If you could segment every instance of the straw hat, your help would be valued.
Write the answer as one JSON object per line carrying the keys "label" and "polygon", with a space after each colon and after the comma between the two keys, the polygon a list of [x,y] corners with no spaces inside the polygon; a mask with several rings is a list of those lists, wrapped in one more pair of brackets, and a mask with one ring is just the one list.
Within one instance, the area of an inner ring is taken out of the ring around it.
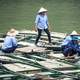
{"label": "straw hat", "polygon": [[41,7],[39,11],[38,12],[38,13],[47,12],[48,10],[42,7]]}
{"label": "straw hat", "polygon": [[8,37],[9,36],[16,36],[19,32],[16,30],[12,28],[12,30],[11,28],[9,32],[7,32]]}
{"label": "straw hat", "polygon": [[76,31],[71,31],[73,32],[69,35],[79,35]]}
{"label": "straw hat", "polygon": [[80,36],[76,31],[71,31],[73,32],[69,35],[72,36],[72,40],[79,40],[80,39],[79,35]]}

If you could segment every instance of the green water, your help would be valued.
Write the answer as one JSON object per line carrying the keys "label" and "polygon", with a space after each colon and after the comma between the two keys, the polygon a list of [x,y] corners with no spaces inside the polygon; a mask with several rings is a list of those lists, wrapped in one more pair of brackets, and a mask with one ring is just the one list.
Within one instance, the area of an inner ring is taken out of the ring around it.
{"label": "green water", "polygon": [[37,12],[41,6],[42,6],[48,9],[48,16],[51,28],[52,31],[63,32],[73,32],[71,31],[76,30],[78,33],[80,30],[80,0],[0,0],[0,32],[5,32],[9,29],[13,27],[13,28],[20,29],[27,29],[32,30],[34,26],[35,17],[37,13]]}

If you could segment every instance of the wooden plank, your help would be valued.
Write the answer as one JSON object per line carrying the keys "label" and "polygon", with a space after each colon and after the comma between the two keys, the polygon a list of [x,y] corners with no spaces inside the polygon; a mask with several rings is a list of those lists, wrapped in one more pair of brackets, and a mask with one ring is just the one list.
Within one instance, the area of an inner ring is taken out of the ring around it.
{"label": "wooden plank", "polygon": [[19,44],[17,45],[28,46],[35,46],[35,44],[34,43],[30,43],[26,41],[27,42],[23,41],[21,41],[17,43]]}
{"label": "wooden plank", "polygon": [[30,71],[39,71],[41,69],[36,67],[35,67],[23,64],[19,63],[15,63],[11,64],[3,64],[3,66],[12,71],[17,72]]}
{"label": "wooden plank", "polygon": [[48,60],[46,61],[39,61],[38,63],[43,66],[50,69],[60,69],[58,70],[63,69],[70,69],[75,67],[72,65],[61,62],[55,61],[57,60]]}
{"label": "wooden plank", "polygon": [[47,60],[45,58],[38,56],[34,55],[30,55],[31,57],[36,59],[37,58],[43,60]]}
{"label": "wooden plank", "polygon": [[21,34],[37,34],[37,32],[36,32],[32,30],[33,31],[29,30],[22,30],[18,32]]}
{"label": "wooden plank", "polygon": [[57,54],[51,53],[50,54],[46,54],[50,57],[48,58],[53,58],[64,59],[64,55],[61,53]]}
{"label": "wooden plank", "polygon": [[4,59],[5,60],[9,59],[10,60],[14,60],[11,58],[6,56],[0,55],[0,59]]}
{"label": "wooden plank", "polygon": [[47,44],[43,45],[48,48],[48,47],[51,48],[61,48],[61,46],[60,45],[56,45]]}
{"label": "wooden plank", "polygon": [[46,50],[46,48],[37,47],[35,46],[31,46],[33,47],[29,47],[17,48],[16,51],[24,53],[29,53],[38,52],[42,53],[40,52],[45,52]]}
{"label": "wooden plank", "polygon": [[57,37],[60,38],[65,38],[67,34],[65,33],[55,32],[51,32],[51,36]]}
{"label": "wooden plank", "polygon": [[7,56],[1,55],[0,56],[0,60],[9,61],[16,61],[16,59],[11,58]]}

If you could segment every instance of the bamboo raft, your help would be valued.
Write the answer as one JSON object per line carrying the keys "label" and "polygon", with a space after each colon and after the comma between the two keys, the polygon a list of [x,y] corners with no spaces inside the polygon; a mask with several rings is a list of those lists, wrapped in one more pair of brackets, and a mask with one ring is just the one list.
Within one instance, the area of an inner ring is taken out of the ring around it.
{"label": "bamboo raft", "polygon": [[[66,33],[55,32],[51,32],[51,37],[56,37],[61,38],[65,38],[66,34]],[[37,35],[37,32],[28,30],[22,30],[18,32],[21,34],[28,34]],[[44,32],[44,37],[46,35]]]}
{"label": "bamboo raft", "polygon": [[[79,73],[80,71],[79,69],[75,70],[75,68],[74,70],[75,66],[61,62],[54,60],[56,59],[50,59],[52,60],[48,59],[42,58],[43,61],[37,61],[36,59],[36,62],[34,58],[34,60],[31,58],[27,59],[29,58],[23,57],[19,57],[22,55],[16,55],[18,56],[14,55],[16,56],[12,58],[16,59],[16,62],[18,60],[19,62],[19,60],[24,63],[16,63],[18,62],[15,63],[3,64],[3,66],[11,71],[20,73],[25,76],[27,77],[31,77],[36,75],[35,74],[43,75],[43,74],[48,76],[49,74],[49,73],[54,75],[57,73],[51,72],[52,73],[48,72],[50,73],[46,72],[42,72],[41,69],[42,68],[47,69],[52,71],[57,70],[62,73],[65,74],[70,74]],[[43,67],[39,68],[41,67],[34,67],[36,63],[36,65],[40,65]],[[31,64],[34,64],[32,67]],[[39,57],[35,56],[38,58],[41,58]],[[36,57],[33,55],[32,55],[32,56]],[[12,56],[14,56],[13,54]]]}
{"label": "bamboo raft", "polygon": [[[24,32],[24,30],[19,32],[19,33],[20,34],[15,37],[19,38],[18,44],[23,46],[21,47],[23,48],[17,48],[15,52],[16,53],[6,55],[4,54],[5,55],[0,55],[0,60],[2,65],[4,69],[8,70],[8,71],[16,74],[16,76],[19,75],[21,75],[27,78],[27,80],[28,80],[29,77],[29,80],[33,80],[41,78],[41,80],[64,80],[67,78],[61,79],[63,78],[59,78],[57,77],[66,75],[66,77],[69,75],[77,74],[78,76],[78,72],[80,75],[80,68],[73,64],[67,63],[62,53],[61,54],[58,50],[58,49],[60,50],[61,48],[61,45],[60,45],[62,41],[66,36],[66,33],[51,32],[52,43],[53,41],[52,45],[49,45],[48,42],[46,34],[43,34],[41,37],[40,44],[39,46],[35,46],[34,44],[35,38],[37,34],[37,32],[33,31],[25,30]],[[0,73],[0,78],[1,76],[5,78],[6,77],[15,77],[15,75],[14,74],[10,74],[2,75]],[[58,54],[54,53],[55,50],[58,51],[58,52],[56,53]],[[1,62],[4,61],[5,63]],[[56,76],[56,78],[53,77]],[[45,53],[47,52],[48,54]],[[1,77],[0,79],[2,79]],[[2,45],[2,42],[1,43]],[[53,53],[50,53],[51,52]],[[33,54],[34,53],[36,54]],[[0,66],[1,67],[1,64]],[[1,72],[1,69],[0,70]]]}
{"label": "bamboo raft", "polygon": [[[76,68],[75,66],[61,62],[57,62],[54,60],[48,60],[47,58],[46,62],[44,58],[42,59],[45,61],[37,61],[36,59],[36,61],[31,58],[32,59],[31,61],[29,57],[28,61],[29,60],[34,63],[35,63],[38,62],[36,63],[47,69],[50,69],[52,71],[53,70],[54,72],[55,69],[59,71],[64,74],[71,74],[80,73],[80,69],[75,70],[77,69],[73,69]],[[27,61],[27,59],[26,57],[15,56],[20,58]],[[31,75],[30,73],[29,76]],[[43,73],[42,71],[41,73]],[[40,58],[40,57],[39,56],[39,58]],[[30,63],[30,62],[29,61],[29,63]],[[35,65],[36,64],[34,64],[34,65]],[[37,74],[38,74],[38,73],[37,72]],[[56,74],[56,73],[55,72],[55,74]],[[26,73],[26,75],[27,75],[27,74]],[[44,73],[44,75],[45,75],[45,74]],[[53,73],[53,75],[54,75],[54,74]]]}

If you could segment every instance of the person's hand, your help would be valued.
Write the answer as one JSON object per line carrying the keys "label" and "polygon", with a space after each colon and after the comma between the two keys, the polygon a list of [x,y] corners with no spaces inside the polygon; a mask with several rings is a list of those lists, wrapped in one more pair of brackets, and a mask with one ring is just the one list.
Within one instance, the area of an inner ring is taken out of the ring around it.
{"label": "person's hand", "polygon": [[34,30],[37,32],[37,29],[36,26]]}
{"label": "person's hand", "polygon": [[33,29],[33,31],[37,31],[36,27],[33,27],[32,31]]}
{"label": "person's hand", "polygon": [[51,26],[48,27],[50,28],[48,28],[50,32],[52,31]]}

